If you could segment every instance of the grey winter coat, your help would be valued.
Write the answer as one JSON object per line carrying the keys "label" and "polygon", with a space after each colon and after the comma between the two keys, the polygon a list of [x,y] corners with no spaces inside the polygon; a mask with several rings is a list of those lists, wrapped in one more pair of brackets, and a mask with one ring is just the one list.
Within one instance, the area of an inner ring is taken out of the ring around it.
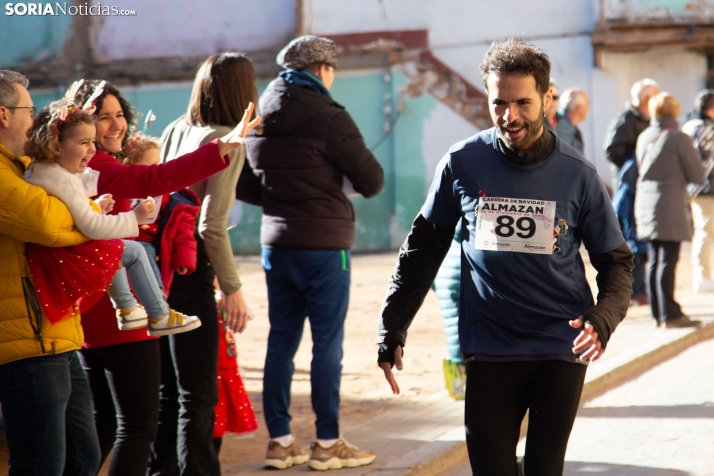
{"label": "grey winter coat", "polygon": [[689,199],[686,188],[688,183],[698,183],[704,181],[705,173],[703,164],[691,138],[679,130],[677,121],[670,117],[652,121],[651,125],[641,133],[637,141],[636,154],[639,170],[635,202],[635,217],[638,239],[652,241],[654,240],[678,242],[691,240],[692,236]]}

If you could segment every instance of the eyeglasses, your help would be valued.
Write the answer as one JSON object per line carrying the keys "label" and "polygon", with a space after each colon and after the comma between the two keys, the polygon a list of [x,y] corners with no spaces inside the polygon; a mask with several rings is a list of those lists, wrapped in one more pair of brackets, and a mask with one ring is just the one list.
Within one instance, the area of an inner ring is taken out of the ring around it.
{"label": "eyeglasses", "polygon": [[36,107],[32,106],[16,106],[14,107],[6,107],[6,109],[30,109],[31,118],[32,116],[34,119],[36,112]]}
{"label": "eyeglasses", "polygon": [[555,101],[559,99],[559,95],[554,95],[553,94],[552,99]]}

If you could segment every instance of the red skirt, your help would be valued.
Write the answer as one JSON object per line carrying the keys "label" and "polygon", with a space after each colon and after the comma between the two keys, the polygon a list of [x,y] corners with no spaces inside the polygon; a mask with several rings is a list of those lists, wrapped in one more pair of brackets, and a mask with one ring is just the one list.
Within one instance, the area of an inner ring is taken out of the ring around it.
{"label": "red skirt", "polygon": [[71,310],[77,305],[79,313],[89,308],[107,291],[121,262],[124,246],[122,240],[95,240],[79,245],[55,248],[32,244],[27,245],[28,264],[33,282],[43,311],[51,323],[55,323],[68,316]]}
{"label": "red skirt", "polygon": [[218,385],[218,403],[214,410],[215,418],[213,438],[222,438],[226,432],[239,433],[246,433],[256,431],[258,427],[256,416],[248,394],[245,389],[238,366],[235,342],[231,332],[223,330],[223,323],[219,318],[219,330]]}

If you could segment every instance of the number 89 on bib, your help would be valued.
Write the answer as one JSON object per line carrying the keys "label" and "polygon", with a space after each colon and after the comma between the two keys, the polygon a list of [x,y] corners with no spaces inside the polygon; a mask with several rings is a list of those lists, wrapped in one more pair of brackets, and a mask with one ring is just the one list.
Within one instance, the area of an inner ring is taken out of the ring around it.
{"label": "number 89 on bib", "polygon": [[528,253],[535,254],[553,254],[553,242],[554,218],[556,202],[550,201],[493,197],[480,197],[476,208],[475,249],[483,250]]}

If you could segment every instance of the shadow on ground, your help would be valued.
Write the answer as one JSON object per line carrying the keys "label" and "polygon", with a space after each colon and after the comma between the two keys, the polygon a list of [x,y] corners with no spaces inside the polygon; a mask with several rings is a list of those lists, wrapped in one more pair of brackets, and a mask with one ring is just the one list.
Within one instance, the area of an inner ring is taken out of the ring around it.
{"label": "shadow on ground", "polygon": [[600,407],[591,407],[581,408],[578,413],[578,417],[593,418],[682,418],[705,419],[714,419],[714,403],[708,402],[703,404],[695,405],[651,406]]}
{"label": "shadow on ground", "polygon": [[690,476],[690,473],[678,470],[638,466],[610,464],[605,463],[585,462],[566,462],[563,474],[565,476],[584,476],[588,475],[597,476],[603,475],[612,476]]}

